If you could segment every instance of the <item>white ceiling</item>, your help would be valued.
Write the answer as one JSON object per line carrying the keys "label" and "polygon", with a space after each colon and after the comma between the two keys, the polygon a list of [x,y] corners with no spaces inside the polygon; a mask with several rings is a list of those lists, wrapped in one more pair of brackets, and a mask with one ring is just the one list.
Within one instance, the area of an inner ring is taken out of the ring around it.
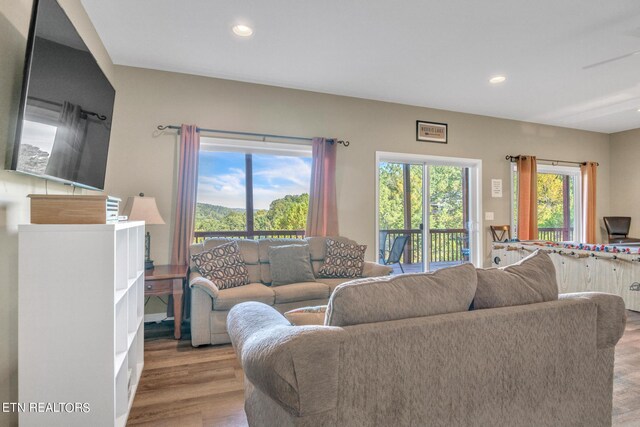
{"label": "white ceiling", "polygon": [[[186,73],[479,114],[609,133],[640,127],[640,53],[587,69],[583,67],[640,50],[640,1],[636,0],[386,0],[274,0],[270,1],[188,0],[81,0],[114,62],[118,64]],[[233,35],[230,28],[239,21],[254,27],[254,35],[247,40]],[[490,85],[487,79],[496,74],[506,74],[507,81],[497,86]]]}

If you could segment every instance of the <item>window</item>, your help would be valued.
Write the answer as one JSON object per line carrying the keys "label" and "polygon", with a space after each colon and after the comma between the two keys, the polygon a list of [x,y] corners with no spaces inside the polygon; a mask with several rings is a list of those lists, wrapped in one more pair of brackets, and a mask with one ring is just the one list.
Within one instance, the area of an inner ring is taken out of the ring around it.
{"label": "window", "polygon": [[268,237],[303,237],[306,225],[309,196],[311,164],[311,146],[254,141],[241,141],[212,138],[201,138],[197,200],[195,224],[196,240],[214,236],[257,238]]}
{"label": "window", "polygon": [[[581,231],[580,198],[581,194],[580,179],[580,167],[566,167],[538,164],[537,168],[538,218],[538,239],[546,241],[575,241],[580,239]],[[517,237],[517,209],[518,181],[516,164],[512,169],[512,226],[514,237]]]}

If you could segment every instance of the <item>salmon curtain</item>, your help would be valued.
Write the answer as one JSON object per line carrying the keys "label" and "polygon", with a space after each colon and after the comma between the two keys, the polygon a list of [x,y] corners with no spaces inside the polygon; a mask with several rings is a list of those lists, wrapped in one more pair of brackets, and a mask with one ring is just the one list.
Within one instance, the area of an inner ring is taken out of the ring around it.
{"label": "salmon curtain", "polygon": [[586,162],[580,166],[581,172],[582,200],[583,238],[582,242],[587,243],[596,243],[596,190],[597,168],[598,164],[595,162]]}
{"label": "salmon curtain", "polygon": [[339,235],[337,212],[336,181],[335,173],[336,167],[337,144],[332,140],[321,138],[312,138],[312,161],[309,206],[306,228],[306,236],[335,236]]}
{"label": "salmon curtain", "polygon": [[[198,159],[200,143],[200,138],[197,126],[182,124],[180,131],[179,167],[173,240],[171,261],[171,265],[184,265],[189,263],[189,246],[193,243],[194,235],[194,222],[196,203],[198,176]],[[183,312],[185,318],[189,318],[190,298],[189,287],[186,285],[183,300],[184,308]],[[170,298],[167,314],[169,317],[173,316],[173,308],[172,299]]]}
{"label": "salmon curtain", "polygon": [[518,156],[517,163],[518,180],[517,217],[517,231],[518,239],[523,240],[534,240],[538,238],[537,209],[537,164],[535,156]]}

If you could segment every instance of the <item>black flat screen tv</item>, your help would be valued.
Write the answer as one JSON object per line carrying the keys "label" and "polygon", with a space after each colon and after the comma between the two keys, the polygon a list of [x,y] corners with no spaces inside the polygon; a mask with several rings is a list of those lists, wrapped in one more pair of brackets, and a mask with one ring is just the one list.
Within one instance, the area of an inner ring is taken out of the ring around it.
{"label": "black flat screen tv", "polygon": [[7,159],[7,168],[16,171],[85,188],[103,190],[104,184],[115,94],[114,89],[66,14],[56,0],[35,0],[28,37],[23,86],[13,149]]}

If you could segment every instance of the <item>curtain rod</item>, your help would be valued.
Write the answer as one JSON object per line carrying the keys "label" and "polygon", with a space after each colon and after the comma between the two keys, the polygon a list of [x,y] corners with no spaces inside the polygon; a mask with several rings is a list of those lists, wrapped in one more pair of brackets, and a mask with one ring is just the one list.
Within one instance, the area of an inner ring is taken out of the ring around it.
{"label": "curtain rod", "polygon": [[[536,159],[540,161],[550,162],[553,164],[563,163],[568,164],[582,165],[586,165],[588,162],[565,161],[563,160],[541,159]],[[510,161],[511,162],[515,162],[522,156],[518,155],[516,156],[508,155],[504,158]],[[599,163],[596,162],[596,165],[599,166]]]}
{"label": "curtain rod", "polygon": [[[197,127],[196,132],[206,132],[224,134],[248,136],[258,137],[263,139],[268,138],[284,139],[308,141],[312,141],[312,138],[306,137],[291,136],[271,134],[253,133],[249,132],[209,129]],[[170,125],[158,125],[157,129],[161,131],[167,129],[180,130],[182,126]],[[336,143],[344,145],[346,147],[350,145],[350,142],[332,138],[327,140],[332,144]]]}
{"label": "curtain rod", "polygon": [[[56,102],[36,97],[30,96],[29,95],[28,100],[32,100],[60,107],[63,107],[63,103]],[[104,121],[108,118],[106,116],[96,113],[92,111],[85,110],[81,108],[82,113],[87,114],[85,115],[93,116],[102,121]]]}

